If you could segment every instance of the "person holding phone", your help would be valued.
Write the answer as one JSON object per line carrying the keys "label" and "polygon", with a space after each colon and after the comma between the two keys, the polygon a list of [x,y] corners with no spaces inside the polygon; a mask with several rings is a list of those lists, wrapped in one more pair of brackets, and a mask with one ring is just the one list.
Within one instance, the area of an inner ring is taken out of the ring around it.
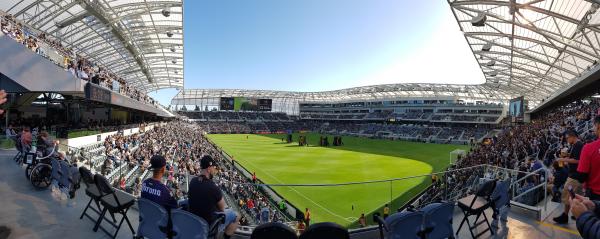
{"label": "person holding phone", "polygon": [[579,194],[583,194],[583,190],[579,175],[577,171],[579,161],[580,157],[584,144],[579,140],[577,132],[573,130],[569,130],[565,132],[564,136],[566,140],[570,146],[567,154],[561,154],[562,157],[557,160],[560,164],[567,165],[568,169],[568,177],[563,188],[563,192],[561,196],[562,202],[564,205],[564,212],[559,216],[552,219],[559,224],[564,224],[568,223],[569,217],[568,217],[570,208],[569,201],[569,196],[570,192],[567,190],[572,189],[573,193]]}
{"label": "person holding phone", "polygon": [[570,199],[571,211],[573,215],[576,219],[576,226],[581,236],[585,239],[595,239],[600,238],[600,201],[595,201],[588,198],[580,195],[572,194],[574,197]]}

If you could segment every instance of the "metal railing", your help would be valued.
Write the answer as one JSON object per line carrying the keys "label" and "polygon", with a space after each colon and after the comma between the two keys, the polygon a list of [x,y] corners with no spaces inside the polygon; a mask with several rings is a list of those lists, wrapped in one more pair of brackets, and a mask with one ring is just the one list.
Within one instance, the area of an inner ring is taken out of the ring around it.
{"label": "metal railing", "polygon": [[[527,209],[539,211],[545,206],[547,181],[539,175],[544,172],[544,168],[531,172],[527,172],[499,167],[491,165],[478,165],[470,167],[389,179],[336,183],[297,183],[293,184],[283,183],[248,183],[244,184],[271,190],[277,199],[283,199],[285,195],[296,194],[302,194],[300,203],[304,206],[309,205],[312,215],[327,214],[318,218],[326,218],[351,228],[359,227],[357,220],[360,214],[364,213],[368,221],[372,218],[372,214],[376,212],[383,213],[383,204],[388,204],[391,212],[400,211],[410,208],[418,209],[435,202],[446,201],[454,202],[476,192],[482,182],[490,179],[501,180],[510,180],[512,204],[525,204],[518,200],[532,193],[543,193],[543,197],[528,205]],[[343,197],[335,198],[330,201],[315,199],[314,196],[323,193],[333,193],[345,195],[352,195],[352,197]],[[375,188],[377,193],[363,198],[356,193],[367,188]],[[353,200],[352,210],[336,210],[336,205],[344,204]],[[525,182],[533,182],[533,185],[525,190],[520,190]],[[296,200],[289,205],[297,210],[301,206],[293,204],[300,202]],[[373,206],[372,202],[378,202],[381,204]]]}

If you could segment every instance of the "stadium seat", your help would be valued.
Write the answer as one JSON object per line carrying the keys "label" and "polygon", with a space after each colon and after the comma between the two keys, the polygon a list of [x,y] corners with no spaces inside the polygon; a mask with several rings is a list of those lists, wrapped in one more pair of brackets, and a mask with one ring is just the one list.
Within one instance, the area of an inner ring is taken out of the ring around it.
{"label": "stadium seat", "polygon": [[[459,226],[457,233],[457,235],[460,231],[464,223],[467,222],[469,230],[473,238],[478,238],[489,230],[492,235],[495,233],[491,230],[491,226],[489,222],[485,213],[486,209],[490,208],[491,202],[491,194],[493,193],[496,183],[495,179],[490,181],[483,182],[475,194],[462,198],[458,200],[458,204],[459,208],[463,211],[464,217]],[[474,234],[473,230],[485,222],[487,226],[487,228],[476,235]],[[475,220],[473,224],[471,224],[468,218],[474,215],[476,216]],[[482,214],[484,219],[483,221],[478,221]]]}
{"label": "stadium seat", "polygon": [[[82,180],[86,186],[86,190],[85,191],[86,195],[90,197],[90,199],[80,217],[81,220],[85,216],[93,220],[94,220],[91,215],[87,214],[87,210],[89,209],[95,212],[99,215],[101,211],[100,202],[100,198],[103,196],[96,186],[93,175],[92,175],[91,171],[84,167],[80,167],[79,170]],[[92,200],[95,204],[97,208],[91,207]]]}
{"label": "stadium seat", "polygon": [[452,221],[454,209],[454,203],[447,202],[445,203],[433,203],[428,205],[421,209],[424,214],[424,220],[425,238],[454,238],[454,233],[452,225]]}
{"label": "stadium seat", "polygon": [[390,239],[420,239],[422,235],[423,229],[423,216],[424,216],[422,212],[410,212],[406,211],[404,212],[396,213],[392,215],[385,219],[385,223],[389,230],[386,234],[385,238]]}
{"label": "stadium seat", "polygon": [[154,239],[162,239],[166,237],[167,225],[168,219],[168,215],[167,210],[163,207],[147,199],[139,198],[138,200],[139,220],[139,224],[136,236],[145,238]]}
{"label": "stadium seat", "polygon": [[275,238],[280,239],[296,239],[298,238],[295,232],[289,227],[284,224],[276,222],[269,223],[263,224],[255,228],[251,235],[250,239],[271,239]]}
{"label": "stadium seat", "polygon": [[106,178],[99,174],[97,174],[93,177],[97,187],[103,196],[100,198],[100,202],[103,208],[103,209],[94,227],[94,231],[97,231],[100,227],[105,233],[110,234],[100,225],[104,219],[105,214],[108,212],[112,214],[121,214],[122,216],[121,220],[118,225],[113,221],[106,221],[117,230],[115,232],[111,237],[115,239],[117,235],[123,222],[126,221],[130,230],[131,230],[132,234],[136,234],[127,216],[127,213],[130,208],[135,202],[135,198],[131,195],[124,192],[118,190],[114,190]]}
{"label": "stadium seat", "polygon": [[301,235],[300,234],[300,239],[320,239],[324,238],[331,239],[349,239],[350,237],[349,233],[347,229],[337,224],[329,222],[321,222],[323,223],[318,223],[310,225],[308,229]]}
{"label": "stadium seat", "polygon": [[174,239],[204,239],[208,238],[210,229],[208,223],[202,218],[184,210],[175,209],[171,211],[171,217],[173,225]]}

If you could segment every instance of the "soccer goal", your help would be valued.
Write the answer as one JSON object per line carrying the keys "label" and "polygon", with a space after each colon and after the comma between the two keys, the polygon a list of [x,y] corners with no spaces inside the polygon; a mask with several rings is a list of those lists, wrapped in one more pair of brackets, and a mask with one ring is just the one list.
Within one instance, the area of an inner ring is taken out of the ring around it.
{"label": "soccer goal", "polygon": [[449,162],[451,165],[455,164],[457,159],[458,159],[459,155],[462,157],[466,156],[466,152],[465,150],[457,149],[452,151],[451,151],[449,156],[450,156]]}

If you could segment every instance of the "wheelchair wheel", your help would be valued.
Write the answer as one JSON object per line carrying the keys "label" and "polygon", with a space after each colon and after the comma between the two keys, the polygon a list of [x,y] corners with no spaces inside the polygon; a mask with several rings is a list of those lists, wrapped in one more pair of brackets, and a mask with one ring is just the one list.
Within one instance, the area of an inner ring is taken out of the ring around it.
{"label": "wheelchair wheel", "polygon": [[29,164],[29,166],[28,164],[25,170],[25,177],[28,179],[30,179],[30,177],[32,169],[36,166],[34,165]]}
{"label": "wheelchair wheel", "polygon": [[51,176],[52,168],[49,164],[40,163],[35,166],[31,171],[30,178],[30,180],[33,186],[37,188],[45,188],[51,185]]}

